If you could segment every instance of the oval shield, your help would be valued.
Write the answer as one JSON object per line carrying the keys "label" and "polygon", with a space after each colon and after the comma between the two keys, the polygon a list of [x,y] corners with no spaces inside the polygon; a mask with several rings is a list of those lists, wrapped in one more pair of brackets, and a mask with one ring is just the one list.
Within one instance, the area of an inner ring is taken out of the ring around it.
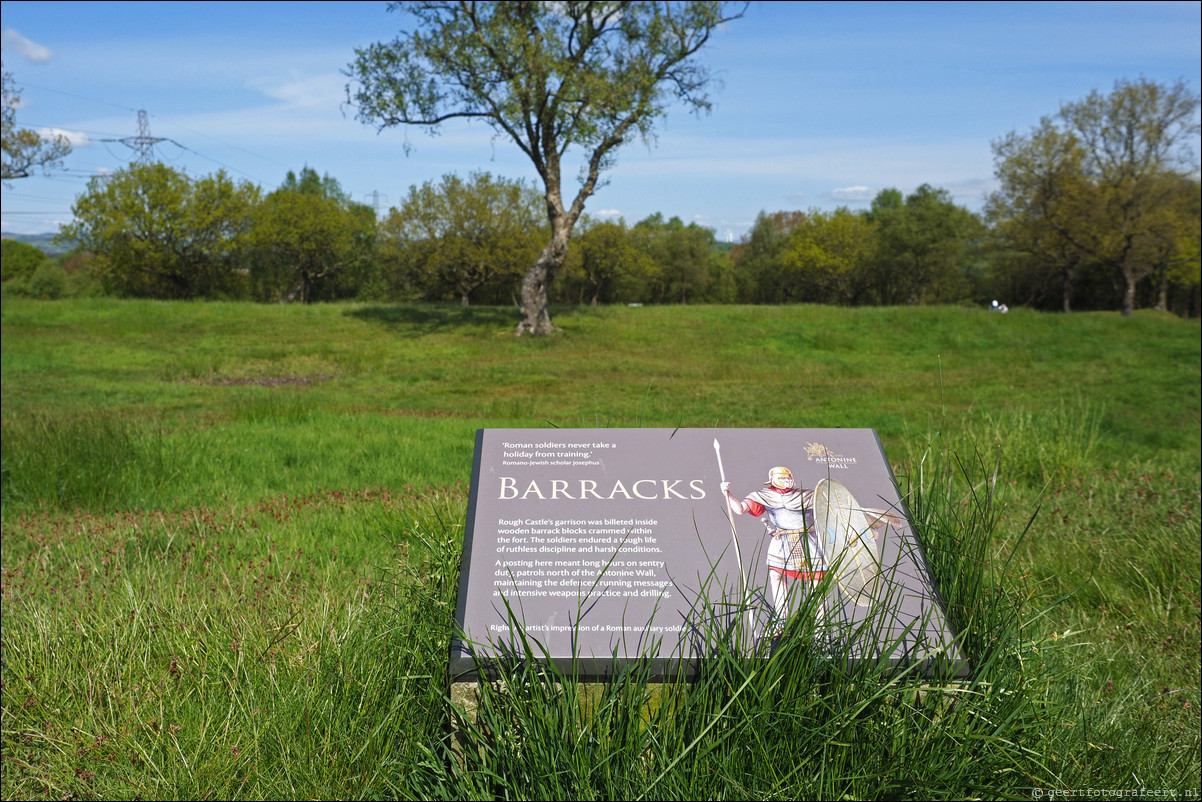
{"label": "oval shield", "polygon": [[880,561],[874,537],[867,518],[852,494],[840,481],[828,478],[819,481],[815,489],[813,500],[815,524],[822,539],[822,544],[841,591],[859,606],[868,608],[876,597],[877,585],[880,574]]}

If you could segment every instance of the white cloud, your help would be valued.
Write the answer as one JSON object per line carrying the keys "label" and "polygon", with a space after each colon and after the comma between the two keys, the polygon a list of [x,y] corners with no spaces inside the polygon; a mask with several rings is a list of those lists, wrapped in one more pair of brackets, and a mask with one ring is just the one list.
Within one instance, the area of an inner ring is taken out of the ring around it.
{"label": "white cloud", "polygon": [[337,74],[328,74],[307,78],[297,78],[283,83],[263,81],[254,81],[251,85],[269,97],[283,102],[290,107],[308,107],[337,108],[345,99],[345,78]]}
{"label": "white cloud", "polygon": [[7,28],[2,35],[2,45],[4,50],[11,51],[31,62],[40,63],[46,63],[52,60],[54,55],[50,49],[35,43],[25,37],[12,28]]}
{"label": "white cloud", "polygon": [[598,216],[605,217],[616,217],[621,215],[620,211],[616,209],[602,209],[594,213]]}
{"label": "white cloud", "polygon": [[833,199],[839,201],[869,201],[873,198],[875,193],[870,187],[859,185],[855,186],[833,189],[828,195]]}
{"label": "white cloud", "polygon": [[39,129],[38,133],[41,138],[45,140],[53,140],[59,137],[64,137],[70,144],[73,148],[86,147],[92,144],[90,137],[86,133],[75,131],[71,131],[59,128],[48,127]]}

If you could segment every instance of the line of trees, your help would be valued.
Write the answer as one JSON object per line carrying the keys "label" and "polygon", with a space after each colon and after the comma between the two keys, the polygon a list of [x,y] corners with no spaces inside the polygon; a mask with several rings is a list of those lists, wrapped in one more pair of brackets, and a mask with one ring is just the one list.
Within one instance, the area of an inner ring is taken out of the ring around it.
{"label": "line of trees", "polygon": [[306,166],[298,175],[290,171],[280,188],[264,196],[260,188],[248,182],[236,182],[222,171],[197,179],[165,164],[138,164],[92,180],[73,206],[74,221],[62,229],[60,237],[96,257],[88,263],[100,292],[123,296],[174,299],[219,298],[251,299],[264,302],[332,300],[357,297],[374,273],[377,234],[373,209],[353,202],[330,175],[322,177]]}
{"label": "line of trees", "polygon": [[[982,216],[956,205],[946,191],[925,184],[906,196],[895,188],[881,191],[866,210],[764,212],[736,245],[718,244],[711,230],[657,214],[636,223],[582,217],[565,260],[548,292],[555,303],[808,303],[878,305],[1005,301],[1045,309],[1131,309],[1151,306],[1189,316],[1199,315],[1202,192],[1190,145],[1198,136],[1198,98],[1184,87],[1121,81],[1110,95],[1090,94],[1024,134],[1012,133],[993,143],[1000,189],[990,197]],[[409,189],[401,204],[379,222],[371,208],[352,201],[335,179],[306,167],[270,193],[221,173],[196,179],[164,164],[136,165],[93,181],[74,204],[75,221],[60,233],[78,249],[57,265],[37,251],[4,244],[4,291],[47,297],[90,291],[137,297],[251,299],[263,302],[308,302],[345,299],[520,305],[522,280],[550,237],[542,190],[486,173],[451,175]]]}
{"label": "line of trees", "polygon": [[980,263],[985,229],[978,216],[953,203],[947,192],[924,184],[907,197],[894,188],[880,191],[868,211],[856,213],[844,208],[829,212],[761,214],[744,243],[731,254],[736,264],[741,299],[759,303],[802,301],[845,305],[946,303],[977,299],[990,290]]}
{"label": "line of trees", "polygon": [[999,242],[999,273],[1011,277],[1014,297],[1028,304],[1045,305],[1055,293],[1066,312],[1076,303],[1110,306],[1109,296],[1119,292],[1121,313],[1127,316],[1151,289],[1158,309],[1170,307],[1170,293],[1189,287],[1191,314],[1197,315],[1199,272],[1199,171],[1193,147],[1199,137],[1199,98],[1181,81],[1171,86],[1143,80],[1118,82],[1110,95],[1093,92],[1083,100],[1064,104],[1055,116],[1045,118],[1027,134],[1012,133],[993,144],[1001,189],[990,198],[987,214]]}

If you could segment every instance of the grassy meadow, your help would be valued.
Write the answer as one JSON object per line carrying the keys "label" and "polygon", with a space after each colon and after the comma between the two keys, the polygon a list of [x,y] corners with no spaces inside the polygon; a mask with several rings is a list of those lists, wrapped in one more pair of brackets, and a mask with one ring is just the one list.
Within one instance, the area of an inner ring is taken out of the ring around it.
{"label": "grassy meadow", "polygon": [[[710,307],[564,308],[552,312],[563,333],[539,340],[513,338],[514,310],[427,305],[264,306],[238,303],[4,299],[2,311],[2,798],[1046,798],[1053,789],[1146,789],[1197,798],[1202,762],[1199,679],[1202,647],[1202,339],[1198,323],[1150,312],[1056,315],[961,308]],[[949,689],[824,659],[802,624],[769,660],[715,644],[715,657],[692,683],[656,684],[635,665],[598,687],[524,663],[504,667],[500,681],[481,685],[479,715],[466,716],[450,700],[445,678],[475,429],[479,427],[873,427],[879,432],[973,665],[972,681]]]}

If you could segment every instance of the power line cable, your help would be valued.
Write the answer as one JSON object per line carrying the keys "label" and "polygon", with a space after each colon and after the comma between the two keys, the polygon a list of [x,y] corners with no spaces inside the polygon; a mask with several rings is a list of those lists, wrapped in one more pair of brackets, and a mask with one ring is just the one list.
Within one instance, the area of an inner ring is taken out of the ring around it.
{"label": "power line cable", "polygon": [[[289,166],[273,159],[262,155],[196,130],[187,127],[177,121],[155,115],[155,119],[160,119],[177,126],[186,131],[211,140],[225,147],[233,148],[256,158],[262,159],[282,167],[287,167]],[[196,152],[196,155],[203,155]]]}
{"label": "power line cable", "polygon": [[88,97],[56,89],[29,83],[23,81],[21,85],[22,89],[29,88],[33,88],[61,95],[79,100],[111,106],[127,111],[136,112],[137,109],[124,105],[105,100],[101,100],[94,97]]}
{"label": "power line cable", "polygon": [[190,153],[212,162],[228,170],[239,174],[254,182],[259,183],[255,177],[237,168],[228,165],[218,160],[214,159],[177,142],[169,140],[183,150]]}
{"label": "power line cable", "polygon": [[58,203],[62,202],[62,197],[52,197],[48,196],[32,195],[21,193],[6,193],[7,197],[12,198],[28,200],[43,200]]}
{"label": "power line cable", "polygon": [[[155,115],[155,119],[174,125],[188,132],[211,140],[225,147],[233,148],[251,156],[282,167],[288,167],[279,161],[188,127],[174,119]],[[86,97],[73,93],[34,84],[24,83],[23,87],[32,88],[58,94],[72,98],[101,104],[129,111],[138,112],[140,124],[143,115],[147,113],[144,109],[135,109],[122,104],[98,99],[94,97]],[[254,181],[259,181],[255,177],[244,171],[224,163],[168,138],[163,138],[158,141],[169,141],[184,150]],[[96,132],[95,141],[123,141],[131,137],[121,137],[111,133]],[[77,129],[83,134],[94,135],[85,129]],[[58,128],[58,126],[44,125],[40,127]]]}

